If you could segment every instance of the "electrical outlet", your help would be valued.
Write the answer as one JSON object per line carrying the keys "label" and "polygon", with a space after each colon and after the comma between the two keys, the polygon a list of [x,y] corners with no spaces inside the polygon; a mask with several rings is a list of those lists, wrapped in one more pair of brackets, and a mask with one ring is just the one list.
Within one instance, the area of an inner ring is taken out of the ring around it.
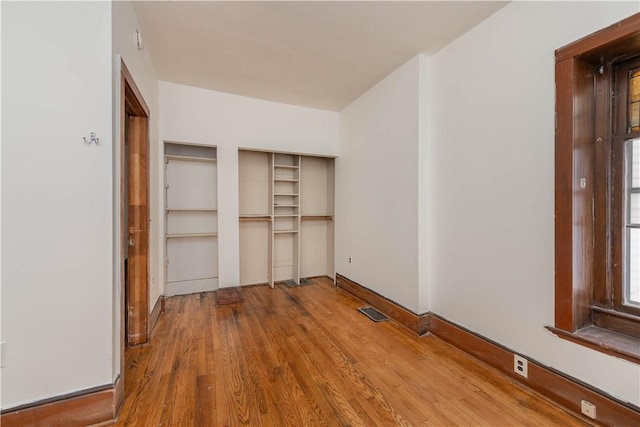
{"label": "electrical outlet", "polygon": [[585,400],[581,400],[581,413],[592,419],[596,419],[596,406],[593,404]]}
{"label": "electrical outlet", "polygon": [[349,257],[348,260],[349,264],[353,263],[352,262],[352,257]]}
{"label": "electrical outlet", "polygon": [[6,341],[2,341],[1,343],[0,341],[0,368],[4,368],[5,367],[6,353]]}
{"label": "electrical outlet", "polygon": [[527,359],[523,357],[516,354],[514,354],[514,372],[526,378],[528,378],[528,363]]}

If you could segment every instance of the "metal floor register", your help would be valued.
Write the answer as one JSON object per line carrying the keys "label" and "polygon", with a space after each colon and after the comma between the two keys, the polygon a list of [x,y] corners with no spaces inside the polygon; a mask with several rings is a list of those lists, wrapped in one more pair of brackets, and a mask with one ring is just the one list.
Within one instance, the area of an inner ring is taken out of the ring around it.
{"label": "metal floor register", "polygon": [[389,320],[389,318],[375,309],[371,307],[362,307],[357,310],[364,314],[368,317],[373,321],[376,322],[385,321]]}

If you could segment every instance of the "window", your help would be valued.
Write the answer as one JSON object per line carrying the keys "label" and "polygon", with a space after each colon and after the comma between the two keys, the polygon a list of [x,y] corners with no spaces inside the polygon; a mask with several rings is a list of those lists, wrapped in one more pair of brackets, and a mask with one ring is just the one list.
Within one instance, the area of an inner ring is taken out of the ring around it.
{"label": "window", "polygon": [[[622,294],[624,305],[640,308],[640,139],[636,137],[625,141],[625,170],[624,177],[626,210],[625,215],[625,257],[624,286]],[[629,71],[624,66],[618,73],[618,78],[627,85],[626,89],[622,84],[621,90],[625,90],[627,97],[620,99],[627,111],[622,120],[626,119],[624,124],[628,134],[632,135],[640,131],[640,59],[630,63]]]}
{"label": "window", "polygon": [[[616,314],[608,313],[606,318],[602,318],[602,308],[640,317],[639,279],[638,270],[640,262],[640,254],[638,250],[640,243],[640,190],[638,169],[640,124],[640,56],[629,58],[626,54],[600,64],[594,74],[595,91],[604,95],[595,99],[595,129],[612,129],[603,137],[596,136],[596,144],[601,145],[600,151],[603,155],[594,159],[595,183],[594,205],[595,243],[605,245],[604,257],[595,260],[594,295],[601,297],[593,299],[592,311],[595,307],[594,321],[596,325],[629,332],[616,326],[620,321],[610,325],[606,319]],[[634,157],[637,164],[634,171]]]}
{"label": "window", "polygon": [[640,13],[556,51],[556,158],[555,327],[548,328],[562,337],[640,363]]}
{"label": "window", "polygon": [[628,140],[626,144],[627,182],[626,198],[627,203],[626,238],[626,255],[625,260],[626,268],[624,294],[624,303],[633,306],[640,306],[640,139]]}

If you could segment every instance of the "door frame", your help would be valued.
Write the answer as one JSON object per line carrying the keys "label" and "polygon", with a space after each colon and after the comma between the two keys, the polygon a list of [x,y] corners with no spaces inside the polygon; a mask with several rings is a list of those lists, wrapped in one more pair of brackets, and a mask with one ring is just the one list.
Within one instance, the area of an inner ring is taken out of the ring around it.
{"label": "door frame", "polygon": [[[124,374],[124,350],[125,346],[140,345],[148,342],[149,336],[149,241],[148,236],[150,212],[149,207],[149,125],[150,111],[129,70],[121,58],[120,65],[120,160],[120,231],[119,235],[121,252],[119,261],[121,290],[120,295],[120,319],[121,331],[120,350],[121,364],[120,375]],[[128,172],[124,167],[124,159],[126,147],[125,140],[125,123],[126,117],[125,112],[129,115],[129,149],[136,144],[143,144],[142,151],[144,156],[136,156],[141,162],[134,163],[132,156],[129,156],[129,167],[142,167],[144,171],[141,186],[131,189],[131,182],[128,194],[141,192],[145,202],[146,208],[141,211],[141,222],[146,222],[147,238],[142,240],[143,248],[146,258],[146,280],[142,283],[130,283],[125,280],[124,260],[128,252],[128,247],[125,243],[129,236],[128,224],[124,223],[124,210],[129,208],[129,200],[124,200],[124,189]],[[125,300],[125,293],[136,296],[127,304]],[[125,336],[125,322],[132,319],[128,324],[128,336]]]}

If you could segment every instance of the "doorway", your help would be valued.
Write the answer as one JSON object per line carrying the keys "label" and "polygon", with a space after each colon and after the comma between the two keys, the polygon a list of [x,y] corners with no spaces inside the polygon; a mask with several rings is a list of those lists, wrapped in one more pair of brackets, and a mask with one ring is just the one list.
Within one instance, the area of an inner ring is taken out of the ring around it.
{"label": "doorway", "polygon": [[121,62],[121,101],[120,105],[121,131],[120,139],[121,159],[121,250],[121,265],[123,289],[121,303],[122,311],[123,339],[125,346],[133,346],[148,343],[149,333],[149,273],[148,269],[149,235],[149,110],[124,62]]}

